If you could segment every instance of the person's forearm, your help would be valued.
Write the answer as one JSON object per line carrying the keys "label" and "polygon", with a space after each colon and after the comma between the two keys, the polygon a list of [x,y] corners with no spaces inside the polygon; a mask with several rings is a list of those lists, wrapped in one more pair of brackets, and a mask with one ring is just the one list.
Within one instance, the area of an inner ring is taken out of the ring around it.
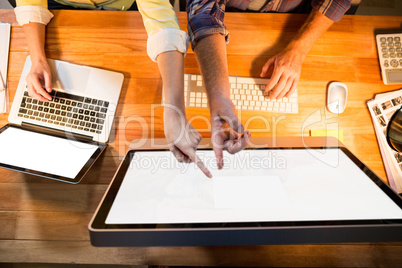
{"label": "person's forearm", "polygon": [[286,49],[297,51],[301,55],[305,58],[313,46],[316,42],[321,36],[323,34],[327,31],[334,22],[330,19],[317,10],[313,9],[306,21],[291,42],[287,45]]}
{"label": "person's forearm", "polygon": [[32,23],[24,24],[23,26],[29,50],[31,57],[32,62],[42,61],[46,59],[45,50],[44,51],[45,39],[45,33],[46,25],[39,23],[34,23],[30,22]]}
{"label": "person's forearm", "polygon": [[210,104],[215,101],[219,102],[219,99],[224,98],[228,98],[229,100],[230,95],[227,60],[226,55],[226,48],[225,37],[220,34],[214,34],[200,39],[194,49],[201,71],[204,80],[205,86]]}
{"label": "person's forearm", "polygon": [[183,54],[177,51],[168,51],[158,55],[157,60],[159,68],[163,81],[165,103],[176,107],[184,112],[184,95],[183,91],[184,87],[184,75],[184,63]]}

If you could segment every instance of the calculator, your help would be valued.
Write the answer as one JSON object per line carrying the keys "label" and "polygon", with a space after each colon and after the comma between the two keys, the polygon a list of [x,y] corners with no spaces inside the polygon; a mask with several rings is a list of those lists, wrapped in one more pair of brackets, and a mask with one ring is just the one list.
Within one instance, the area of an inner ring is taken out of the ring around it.
{"label": "calculator", "polygon": [[402,33],[395,33],[391,34],[377,34],[376,37],[377,48],[381,70],[382,78],[384,84],[402,84],[402,48],[401,43],[402,37]]}

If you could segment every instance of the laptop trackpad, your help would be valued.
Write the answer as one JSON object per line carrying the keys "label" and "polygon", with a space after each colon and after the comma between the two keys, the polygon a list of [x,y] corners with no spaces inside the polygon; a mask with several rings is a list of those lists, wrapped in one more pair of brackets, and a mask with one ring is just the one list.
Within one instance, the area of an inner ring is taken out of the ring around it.
{"label": "laptop trackpad", "polygon": [[57,67],[57,77],[55,77],[54,88],[58,88],[67,91],[74,91],[75,93],[80,92],[84,92],[87,86],[87,85],[91,70],[83,66],[79,66],[66,63],[60,63]]}

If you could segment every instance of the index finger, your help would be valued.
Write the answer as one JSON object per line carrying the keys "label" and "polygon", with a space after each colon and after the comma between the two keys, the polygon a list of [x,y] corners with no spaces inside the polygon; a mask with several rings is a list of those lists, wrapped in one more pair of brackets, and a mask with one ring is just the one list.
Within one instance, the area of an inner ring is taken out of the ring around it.
{"label": "index finger", "polygon": [[224,141],[222,136],[220,135],[215,135],[215,139],[212,135],[213,150],[215,154],[216,160],[217,158],[217,163],[218,169],[222,169],[223,167],[223,145]]}
{"label": "index finger", "polygon": [[42,96],[48,100],[52,100],[52,98],[46,90],[44,90],[40,82],[36,79],[32,79],[32,82],[31,80],[33,87],[34,91]]}
{"label": "index finger", "polygon": [[187,150],[183,151],[200,169],[207,177],[212,178],[212,174],[210,172],[205,166],[203,162],[201,160],[197,155],[196,152],[196,150],[192,148],[188,148]]}
{"label": "index finger", "polygon": [[282,71],[277,68],[277,66],[274,66],[273,74],[272,75],[267,85],[266,90],[267,91],[271,90],[278,82],[282,74]]}

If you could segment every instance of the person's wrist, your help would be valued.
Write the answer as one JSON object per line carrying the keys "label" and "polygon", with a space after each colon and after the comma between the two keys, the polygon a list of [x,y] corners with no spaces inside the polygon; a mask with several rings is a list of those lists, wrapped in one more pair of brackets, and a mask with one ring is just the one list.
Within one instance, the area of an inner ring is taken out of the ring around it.
{"label": "person's wrist", "polygon": [[178,105],[166,102],[165,101],[164,108],[164,120],[165,122],[172,121],[180,121],[187,120],[186,117],[186,115],[184,105]]}
{"label": "person's wrist", "polygon": [[46,66],[47,62],[46,57],[43,55],[32,55],[31,53],[31,61],[33,66]]}
{"label": "person's wrist", "polygon": [[223,106],[227,108],[229,108],[228,107],[227,103],[231,104],[229,105],[234,111],[234,106],[231,100],[230,101],[230,96],[227,96],[227,94],[221,93],[215,93],[214,95],[209,98],[209,102],[210,110],[211,115],[215,113],[216,113],[216,111],[221,109]]}
{"label": "person's wrist", "polygon": [[293,41],[295,42],[291,42],[288,46],[287,45],[283,51],[288,54],[291,55],[292,58],[295,58],[299,60],[304,61],[304,60],[309,52],[310,49],[305,46],[302,41]]}

